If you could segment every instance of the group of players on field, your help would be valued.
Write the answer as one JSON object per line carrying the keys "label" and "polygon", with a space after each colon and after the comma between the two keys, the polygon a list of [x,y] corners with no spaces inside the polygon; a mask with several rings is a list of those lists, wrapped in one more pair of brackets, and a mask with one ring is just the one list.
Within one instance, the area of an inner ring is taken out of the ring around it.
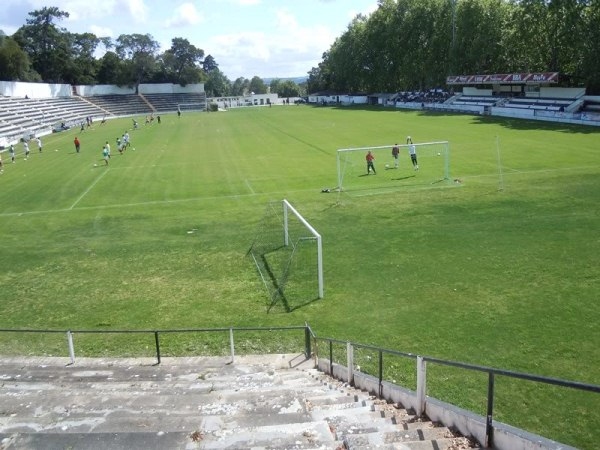
{"label": "group of players on field", "polygon": [[[416,151],[416,147],[413,143],[411,136],[408,136],[406,141],[408,148],[409,153],[414,170],[419,170]],[[371,151],[369,150],[366,155],[367,170],[367,174],[371,173],[376,174],[374,163],[375,157]],[[392,148],[392,155],[394,162],[394,168],[397,169],[399,168],[399,154],[400,152],[398,144],[395,144]],[[386,163],[386,168],[390,168],[389,167]]]}
{"label": "group of players on field", "polygon": [[[116,147],[120,154],[123,154],[127,148],[131,147],[131,142],[129,132],[127,131],[120,137],[116,137]],[[107,140],[102,149],[102,157],[106,165],[108,165],[111,154],[111,148],[109,143]],[[22,160],[28,160],[30,155],[29,142],[22,138],[23,151],[24,155]],[[8,152],[12,163],[16,163],[16,153],[15,144],[11,144],[8,149]],[[75,152],[79,155],[81,148],[81,142],[77,135],[74,139],[73,143],[75,147]],[[34,137],[32,140],[36,143],[39,153],[42,153],[43,145],[40,137]],[[2,155],[0,152],[0,174],[3,174],[3,166]],[[133,119],[134,130],[138,128],[137,120]],[[89,127],[92,122],[90,119],[86,118]],[[147,118],[145,123],[150,123],[154,121]],[[82,121],[82,130],[85,129]],[[160,123],[160,119],[158,119],[158,123]]]}

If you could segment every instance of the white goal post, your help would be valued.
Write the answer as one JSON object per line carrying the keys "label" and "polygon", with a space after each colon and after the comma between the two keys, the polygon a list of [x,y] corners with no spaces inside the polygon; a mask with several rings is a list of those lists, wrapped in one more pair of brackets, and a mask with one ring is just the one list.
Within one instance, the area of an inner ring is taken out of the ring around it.
{"label": "white goal post", "polygon": [[[430,142],[407,144],[394,144],[378,146],[345,148],[338,149],[336,153],[337,173],[337,189],[340,191],[344,190],[344,176],[363,176],[367,174],[365,157],[368,150],[373,154],[376,162],[389,161],[383,167],[379,165],[378,170],[394,168],[394,163],[391,154],[392,147],[398,146],[402,161],[400,168],[405,168],[409,160],[409,149],[413,145],[423,172],[427,172],[427,176],[436,181],[450,180],[450,146],[449,141]],[[428,163],[422,164],[420,158],[436,157]]]}
{"label": "white goal post", "polygon": [[207,106],[207,102],[201,103],[202,102],[198,102],[196,103],[179,103],[178,106],[178,110],[181,111],[203,111],[205,110]]}
{"label": "white goal post", "polygon": [[280,201],[268,202],[262,220],[258,225],[255,237],[247,254],[251,256],[269,296],[268,312],[274,307],[283,308],[286,312],[290,312],[311,302],[324,297],[323,264],[323,254],[322,237],[315,229],[286,199]]}
{"label": "white goal post", "polygon": [[324,294],[323,269],[322,244],[322,237],[286,199],[282,200],[283,206],[284,228],[284,246],[294,245],[293,241],[290,240],[290,213],[303,225],[317,242],[317,266],[318,288],[318,298],[323,298]]}

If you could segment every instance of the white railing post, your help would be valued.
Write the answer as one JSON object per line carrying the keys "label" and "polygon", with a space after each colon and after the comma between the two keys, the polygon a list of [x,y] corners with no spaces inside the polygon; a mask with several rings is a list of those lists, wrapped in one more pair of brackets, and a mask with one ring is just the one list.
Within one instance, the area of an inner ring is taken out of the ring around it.
{"label": "white railing post", "polygon": [[74,364],[75,360],[75,354],[74,349],[73,336],[70,330],[68,330],[67,333],[67,338],[69,350],[70,360],[70,365]]}
{"label": "white railing post", "polygon": [[234,361],[235,355],[234,341],[233,328],[230,328],[229,331],[230,342],[231,358],[231,362],[233,365]]}
{"label": "white railing post", "polygon": [[416,412],[417,416],[421,416],[425,413],[426,405],[426,362],[422,356],[417,356],[417,407]]}
{"label": "white railing post", "polygon": [[353,383],[353,347],[351,343],[347,341],[347,370],[348,384],[352,385]]}

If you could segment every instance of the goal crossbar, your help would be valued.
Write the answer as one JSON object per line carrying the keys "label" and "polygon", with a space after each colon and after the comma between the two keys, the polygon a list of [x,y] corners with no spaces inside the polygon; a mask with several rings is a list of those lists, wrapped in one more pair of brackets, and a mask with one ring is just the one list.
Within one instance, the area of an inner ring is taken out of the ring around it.
{"label": "goal crossbar", "polygon": [[342,148],[337,150],[337,152],[345,152],[367,150],[390,149],[396,146],[400,148],[408,148],[412,145],[416,147],[422,146],[439,145],[448,145],[450,141],[433,141],[435,142],[430,142],[410,144],[394,144],[379,146],[362,147]]}
{"label": "goal crossbar", "polygon": [[[367,151],[371,151],[390,150],[395,147],[404,151],[414,148],[419,155],[426,156],[431,156],[435,154],[430,152],[437,152],[437,156],[443,156],[443,174],[440,174],[442,180],[446,180],[450,179],[449,169],[450,159],[450,145],[449,141],[433,141],[429,142],[402,144],[394,144],[374,146],[368,146],[345,148],[341,148],[336,150],[337,176],[337,189],[340,193],[343,189],[344,174],[346,171],[349,158],[349,154]],[[423,151],[426,149],[430,151],[427,152]],[[364,162],[364,158],[361,160]]]}
{"label": "goal crossbar", "polygon": [[321,236],[307,220],[285,199],[283,201],[284,239],[284,245],[286,246],[290,245],[289,232],[289,213],[292,213],[296,218],[312,235],[317,242],[317,259],[318,281],[319,298],[323,298],[324,294],[323,271],[322,246],[322,240]]}

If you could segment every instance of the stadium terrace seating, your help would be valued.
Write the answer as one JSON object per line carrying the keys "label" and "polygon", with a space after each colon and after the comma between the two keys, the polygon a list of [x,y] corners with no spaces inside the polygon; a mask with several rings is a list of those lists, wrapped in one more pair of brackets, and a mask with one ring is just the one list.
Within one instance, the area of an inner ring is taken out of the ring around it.
{"label": "stadium terrace seating", "polygon": [[503,106],[509,108],[515,108],[528,109],[552,111],[560,111],[565,109],[575,101],[571,99],[541,98],[513,97],[506,102]]}
{"label": "stadium terrace seating", "polygon": [[400,92],[390,98],[390,101],[406,103],[443,103],[451,97],[451,94],[441,89],[431,89],[427,91],[410,91]]}
{"label": "stadium terrace seating", "polygon": [[0,137],[20,137],[27,132],[34,134],[41,130],[51,128],[54,123],[61,122],[69,123],[82,121],[87,115],[96,117],[107,114],[104,111],[76,97],[62,98],[30,99],[0,96]]}
{"label": "stadium terrace seating", "polygon": [[[198,110],[206,110],[206,93],[179,93],[167,94],[157,93],[155,94],[143,94],[144,98],[155,108],[157,112],[169,112],[178,110],[178,105],[183,104],[196,104],[199,106],[193,109]],[[185,107],[181,109],[190,109]]]}
{"label": "stadium terrace seating", "polygon": [[117,116],[133,115],[138,114],[149,114],[153,112],[149,105],[137,94],[129,94],[125,95],[106,95],[85,97],[86,100],[103,109]]}
{"label": "stadium terrace seating", "polygon": [[581,109],[582,112],[599,113],[600,113],[600,101],[597,101],[585,100]]}
{"label": "stadium terrace seating", "polygon": [[491,96],[467,96],[463,95],[451,102],[453,103],[451,104],[462,105],[490,106],[496,106],[498,102],[503,99]]}
{"label": "stadium terrace seating", "polygon": [[[295,355],[269,355],[238,357],[233,365],[225,357],[165,359],[159,367],[134,359],[113,360],[81,359],[70,367],[58,358],[4,358],[1,364],[3,389],[3,415],[0,424],[0,447],[5,448],[109,448],[115,450],[144,449],[331,449],[401,448],[420,449],[472,449],[481,447],[447,427],[416,415],[398,403],[387,403],[316,370],[312,359],[301,363]],[[382,447],[383,441],[391,444]]]}

